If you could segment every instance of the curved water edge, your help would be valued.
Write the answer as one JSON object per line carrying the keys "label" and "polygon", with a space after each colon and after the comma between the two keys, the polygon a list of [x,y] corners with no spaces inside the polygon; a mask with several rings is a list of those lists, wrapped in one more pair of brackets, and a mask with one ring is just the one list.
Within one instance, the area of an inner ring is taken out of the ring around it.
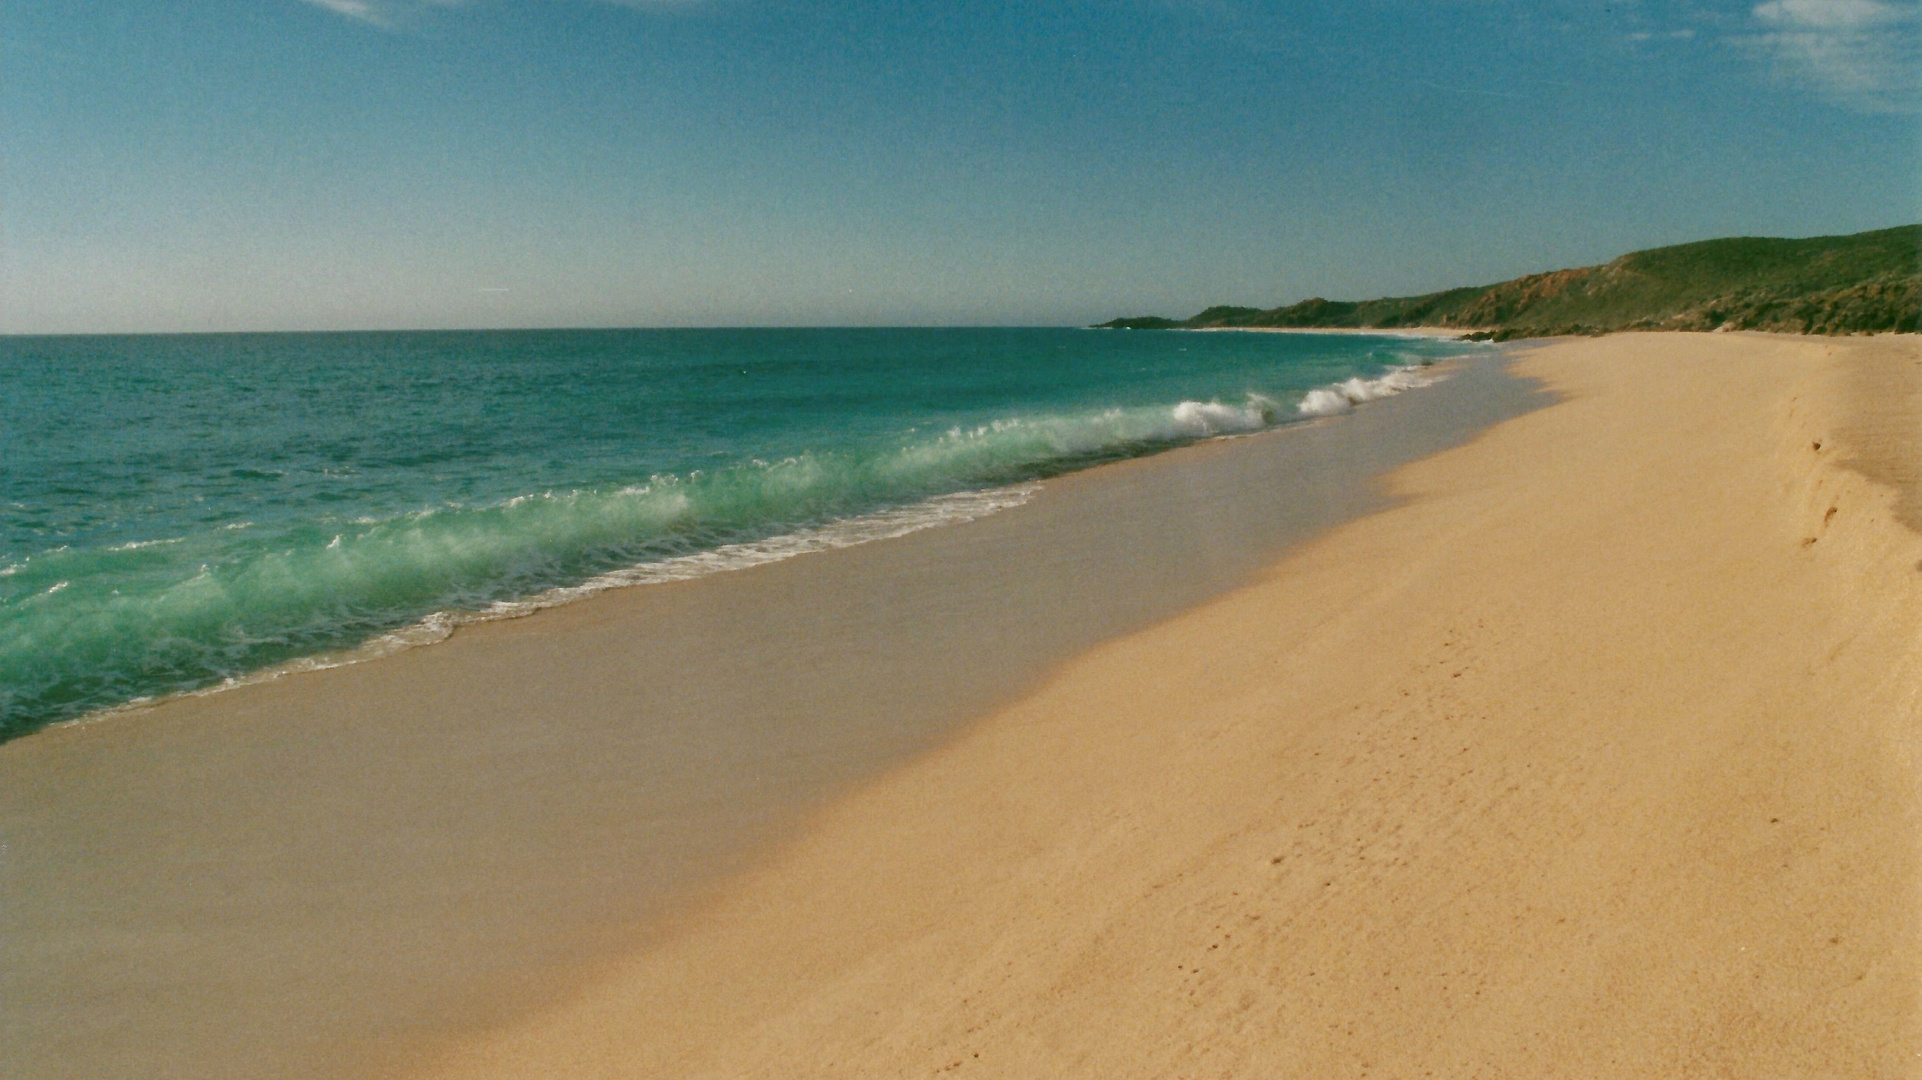
{"label": "curved water edge", "polygon": [[[462,626],[529,616],[543,610],[583,600],[611,590],[689,580],[783,561],[798,556],[906,536],[926,529],[963,523],[1027,503],[1042,487],[1032,482],[983,491],[970,491],[756,541],[724,545],[711,550],[627,567],[598,575],[576,585],[555,587],[524,598],[497,601],[477,610],[436,611],[409,626],[384,633],[351,650],[303,657],[172,696],[201,696],[273,680],[291,674],[329,669],[386,657],[405,650],[444,641]],[[51,726],[89,723],[123,712],[146,708],[166,699],[148,697],[101,709]]]}
{"label": "curved water edge", "polygon": [[[0,655],[0,739],[55,723],[88,721],[182,693],[207,693],[305,671],[354,663],[445,639],[460,625],[522,616],[617,588],[694,578],[977,519],[1027,502],[1048,477],[1208,439],[1243,435],[1339,412],[1436,381],[1435,355],[1310,388],[1289,406],[1268,395],[1015,415],[958,426],[882,448],[846,445],[680,473],[657,473],[643,483],[523,494],[480,505],[445,505],[397,515],[360,516],[335,523],[227,521],[206,534],[151,537],[88,548],[57,547],[0,564],[14,620]],[[219,537],[245,534],[252,549],[238,559]]]}

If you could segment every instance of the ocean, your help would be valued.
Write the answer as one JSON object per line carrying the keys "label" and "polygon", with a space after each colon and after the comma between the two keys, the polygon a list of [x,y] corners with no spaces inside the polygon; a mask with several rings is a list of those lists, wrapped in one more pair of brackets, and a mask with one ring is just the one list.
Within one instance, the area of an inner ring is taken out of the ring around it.
{"label": "ocean", "polygon": [[0,740],[117,705],[434,641],[465,620],[509,617],[613,587],[693,577],[977,518],[1027,501],[1037,481],[1097,464],[1326,415],[1429,382],[1428,365],[1477,347],[1441,340],[1384,336],[1092,331],[1071,329],[757,329],[445,332],[0,338]]}

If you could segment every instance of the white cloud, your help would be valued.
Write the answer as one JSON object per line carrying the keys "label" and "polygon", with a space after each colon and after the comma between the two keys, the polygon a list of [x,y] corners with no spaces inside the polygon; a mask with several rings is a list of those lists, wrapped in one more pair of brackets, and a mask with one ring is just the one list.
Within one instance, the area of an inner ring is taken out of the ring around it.
{"label": "white cloud", "polygon": [[468,0],[305,0],[307,2],[343,16],[380,27],[392,27],[395,15],[425,7],[454,7],[463,5]]}
{"label": "white cloud", "polygon": [[[343,16],[383,28],[393,28],[397,17],[415,13],[424,8],[451,8],[467,5],[471,0],[304,0],[306,2]],[[694,7],[706,0],[599,0],[603,2],[630,8],[655,9]]]}
{"label": "white cloud", "polygon": [[365,0],[306,0],[308,2],[347,17],[384,26],[385,21],[381,12]]}
{"label": "white cloud", "polygon": [[1757,6],[1752,13],[1760,20],[1773,25],[1832,31],[1852,31],[1900,22],[1914,15],[1893,5],[1875,0],[1772,0]]}
{"label": "white cloud", "polygon": [[1922,6],[1912,0],[1770,0],[1755,7],[1751,14],[1760,32],[1737,38],[1738,43],[1768,58],[1783,75],[1809,85],[1839,104],[1868,111],[1911,112],[1922,108]]}

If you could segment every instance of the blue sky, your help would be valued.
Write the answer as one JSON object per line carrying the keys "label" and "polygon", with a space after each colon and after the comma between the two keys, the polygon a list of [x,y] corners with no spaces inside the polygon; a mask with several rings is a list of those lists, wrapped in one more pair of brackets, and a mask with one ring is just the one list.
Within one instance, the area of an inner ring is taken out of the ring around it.
{"label": "blue sky", "polygon": [[1634,248],[1715,236],[1835,234],[1922,220],[1922,13],[1916,0],[1776,0],[1726,3],[1617,0],[1359,0],[1283,3],[1224,0],[831,3],[797,0],[151,0],[127,5],[0,0],[0,332],[492,326],[1080,323],[1127,313],[1189,314],[1205,305],[1402,294],[1599,261]]}

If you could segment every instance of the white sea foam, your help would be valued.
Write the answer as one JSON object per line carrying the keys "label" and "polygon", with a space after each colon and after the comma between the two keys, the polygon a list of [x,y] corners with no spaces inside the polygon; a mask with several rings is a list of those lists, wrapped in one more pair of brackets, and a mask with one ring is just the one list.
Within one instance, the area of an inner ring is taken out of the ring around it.
{"label": "white sea foam", "polygon": [[[464,625],[522,617],[614,589],[687,580],[782,561],[790,558],[904,536],[928,529],[975,520],[1028,502],[1042,487],[1037,481],[985,490],[961,492],[760,540],[721,546],[715,549],[628,567],[600,575],[577,585],[553,589],[522,600],[498,602],[474,612],[437,611],[401,629],[383,634],[356,648],[336,653],[305,657],[242,675],[184,694],[196,697],[272,680],[288,674],[324,670],[381,658],[407,649],[442,642]],[[86,723],[165,699],[146,697],[84,715],[58,725]]]}
{"label": "white sea foam", "polygon": [[184,538],[166,538],[141,541],[133,541],[104,549],[113,552],[131,551],[176,544],[184,542]]}
{"label": "white sea foam", "polygon": [[1173,408],[1172,417],[1176,429],[1182,436],[1202,437],[1259,430],[1275,422],[1277,412],[1274,402],[1258,395],[1251,395],[1245,406],[1226,405],[1216,402],[1183,401]]}
{"label": "white sea foam", "polygon": [[1440,380],[1442,376],[1431,368],[1415,365],[1394,368],[1375,379],[1352,378],[1329,386],[1309,391],[1297,405],[1297,411],[1301,416],[1316,417],[1333,415],[1349,411],[1356,405],[1395,395],[1411,389],[1426,387]]}
{"label": "white sea foam", "polygon": [[930,528],[967,522],[1027,503],[1040,489],[1041,484],[1033,482],[986,490],[961,492],[751,542],[743,542],[603,573],[578,585],[555,588],[523,600],[497,602],[473,615],[447,615],[455,627],[463,622],[522,617],[539,610],[568,603],[612,589],[685,580],[782,561],[801,555],[900,537]]}
{"label": "white sea foam", "polygon": [[[1017,463],[1248,434],[1293,420],[1348,412],[1357,405],[1430,385],[1444,377],[1440,371],[1417,364],[1394,368],[1373,379],[1352,378],[1307,392],[1290,414],[1275,401],[1253,394],[1238,404],[1188,399],[1171,406],[1120,408],[1072,416],[1009,418],[970,428],[949,429],[942,438],[908,445],[879,466],[880,475],[922,477],[1004,461]],[[353,649],[302,658],[222,681],[189,694],[198,695],[274,679],[285,674],[344,666],[445,640],[463,625],[520,617],[614,589],[694,579],[978,519],[1028,502],[1042,487],[1037,481],[983,490],[964,491],[765,538],[638,564],[518,600],[496,602],[476,611],[437,611]],[[678,478],[661,476],[616,491],[623,502],[639,499],[650,511],[649,520],[678,518],[694,506],[686,487],[702,474]],[[810,456],[761,465],[761,487],[804,489],[836,479],[819,475],[828,465]],[[549,504],[571,506],[580,494],[544,492],[507,499],[497,509],[518,512]],[[82,722],[153,702],[144,698],[69,721]],[[417,520],[438,516],[436,507],[411,515]],[[338,535],[326,546],[330,552],[342,547]]]}
{"label": "white sea foam", "polygon": [[[985,490],[960,492],[758,540],[645,563],[601,574],[577,585],[555,588],[520,600],[496,602],[476,612],[439,611],[346,652],[303,658],[194,692],[210,693],[291,673],[343,666],[446,640],[462,625],[522,617],[618,588],[683,581],[966,522],[1027,503],[1042,487],[1038,481]],[[1059,450],[1096,450],[1117,440],[1188,440],[1247,434],[1271,427],[1283,420],[1276,402],[1251,394],[1244,405],[1187,400],[1161,410],[1111,410],[1075,421],[1018,419],[997,421],[971,429],[950,429],[944,439],[904,452],[904,458],[945,457],[962,446],[1012,436],[1039,436]],[[1434,384],[1444,376],[1428,366],[1406,365],[1372,379],[1353,378],[1308,392],[1296,406],[1298,416],[1319,417],[1348,411],[1357,405]],[[666,495],[671,509],[685,509],[686,496],[678,491],[660,491],[662,479],[620,489],[629,496]],[[790,458],[778,464],[798,474],[814,463]],[[553,495],[545,493],[509,500],[510,506]]]}

